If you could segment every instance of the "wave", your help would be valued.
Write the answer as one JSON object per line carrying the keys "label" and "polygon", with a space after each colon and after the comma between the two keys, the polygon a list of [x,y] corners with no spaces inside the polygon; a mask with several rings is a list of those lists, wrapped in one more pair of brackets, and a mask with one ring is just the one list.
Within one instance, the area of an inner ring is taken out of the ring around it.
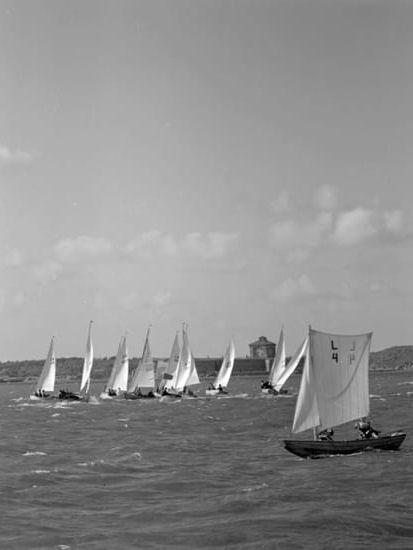
{"label": "wave", "polygon": [[47,453],[39,451],[26,451],[26,452],[21,455],[24,456],[46,456],[47,454]]}

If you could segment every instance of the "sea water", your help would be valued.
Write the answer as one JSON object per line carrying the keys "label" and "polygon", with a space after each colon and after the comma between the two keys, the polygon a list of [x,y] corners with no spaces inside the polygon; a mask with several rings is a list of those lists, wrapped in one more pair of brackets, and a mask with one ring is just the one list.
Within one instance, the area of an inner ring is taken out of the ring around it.
{"label": "sea water", "polygon": [[[382,431],[405,430],[409,434],[398,452],[374,452],[315,460],[300,459],[283,449],[282,440],[289,437],[299,380],[295,374],[289,382],[290,395],[277,397],[261,395],[258,377],[233,377],[230,384],[231,397],[162,402],[155,400],[104,400],[93,397],[89,403],[61,402],[55,400],[29,401],[30,386],[25,384],[0,384],[0,485],[0,548],[5,550],[22,549],[242,549],[382,549],[405,549],[413,547],[413,428],[412,424],[413,376],[411,372],[372,374],[370,383],[372,424]],[[102,385],[92,385],[92,394],[99,395]],[[349,436],[355,437],[353,426],[348,426]]]}

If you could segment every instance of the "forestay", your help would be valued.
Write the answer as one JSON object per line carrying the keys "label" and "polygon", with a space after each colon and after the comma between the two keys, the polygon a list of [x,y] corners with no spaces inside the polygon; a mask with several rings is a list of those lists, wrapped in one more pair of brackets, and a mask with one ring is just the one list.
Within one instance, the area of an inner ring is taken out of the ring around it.
{"label": "forestay", "polygon": [[369,398],[368,369],[371,338],[371,333],[356,335],[340,335],[324,333],[310,329],[309,336],[310,340],[299,392],[292,431],[296,433],[312,428],[317,427],[324,429],[342,424],[369,415]]}

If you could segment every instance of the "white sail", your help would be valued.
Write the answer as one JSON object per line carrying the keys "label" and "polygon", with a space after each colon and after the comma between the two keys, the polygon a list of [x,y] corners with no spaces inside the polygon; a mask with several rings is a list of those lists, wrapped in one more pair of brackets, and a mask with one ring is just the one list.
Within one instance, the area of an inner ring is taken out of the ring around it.
{"label": "white sail", "polygon": [[309,341],[308,336],[305,341],[306,347],[305,345],[304,355],[305,359],[297,401],[294,418],[292,432],[297,433],[309,429],[317,427],[320,425],[317,400],[315,389],[315,383],[312,365],[310,360]]}
{"label": "white sail", "polygon": [[181,392],[186,386],[198,384],[199,380],[194,359],[190,347],[187,332],[184,327],[183,332],[183,345],[176,373],[172,382],[173,388]]}
{"label": "white sail", "polygon": [[86,392],[90,391],[89,390],[90,382],[90,376],[93,364],[93,357],[94,359],[93,351],[93,347],[91,335],[91,329],[93,321],[90,321],[89,325],[85,356],[84,359],[82,375],[80,390],[81,392],[85,388]]}
{"label": "white sail", "polygon": [[294,372],[298,366],[302,357],[306,353],[306,349],[308,345],[308,336],[297,350],[294,355],[290,360],[288,364],[277,378],[273,385],[276,390],[279,391]]}
{"label": "white sail", "polygon": [[46,359],[40,375],[38,380],[36,390],[40,390],[48,392],[53,392],[55,383],[56,371],[56,361],[54,349],[54,337],[52,337]]}
{"label": "white sail", "polygon": [[220,386],[225,389],[228,385],[229,381],[233,368],[235,356],[235,349],[233,341],[231,340],[228,346],[226,351],[219,371],[216,377],[213,385],[216,389]]}
{"label": "white sail", "polygon": [[126,337],[123,337],[119,345],[117,355],[105,390],[112,390],[117,391],[119,390],[126,391],[127,387],[129,366],[129,360],[127,348],[126,343]]}
{"label": "white sail", "polygon": [[281,330],[277,346],[276,356],[275,357],[271,369],[269,377],[269,381],[272,386],[275,387],[275,385],[283,373],[286,367],[286,353],[285,348],[284,333],[282,328]]}
{"label": "white sail", "polygon": [[174,378],[176,384],[176,373],[177,373],[180,360],[180,348],[178,334],[176,333],[174,341],[172,346],[167,368],[163,376],[163,387],[169,389],[174,387]]}
{"label": "white sail", "polygon": [[339,335],[319,332],[310,329],[310,348],[308,364],[304,370],[297,403],[293,427],[295,433],[314,427],[324,429],[339,425],[369,415],[369,396],[368,371],[371,333],[356,335]]}
{"label": "white sail", "polygon": [[129,387],[128,392],[134,392],[138,388],[154,388],[155,383],[154,366],[154,362],[151,353],[149,341],[149,329],[148,329],[145,340],[142,356],[140,360]]}

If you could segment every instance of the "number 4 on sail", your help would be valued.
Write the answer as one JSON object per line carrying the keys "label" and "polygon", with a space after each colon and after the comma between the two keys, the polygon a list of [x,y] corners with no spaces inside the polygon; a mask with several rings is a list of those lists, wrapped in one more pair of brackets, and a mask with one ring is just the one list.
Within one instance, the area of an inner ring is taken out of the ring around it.
{"label": "number 4 on sail", "polygon": [[305,359],[292,429],[292,433],[299,433],[313,428],[314,440],[284,440],[285,448],[292,453],[304,458],[318,458],[332,455],[351,454],[369,450],[397,450],[407,435],[400,431],[381,435],[371,427],[367,420],[363,420],[357,424],[362,438],[353,440],[334,440],[332,428],[359,419],[365,419],[369,413],[369,360],[371,333],[351,336],[325,333],[310,329],[305,348],[303,352]]}

